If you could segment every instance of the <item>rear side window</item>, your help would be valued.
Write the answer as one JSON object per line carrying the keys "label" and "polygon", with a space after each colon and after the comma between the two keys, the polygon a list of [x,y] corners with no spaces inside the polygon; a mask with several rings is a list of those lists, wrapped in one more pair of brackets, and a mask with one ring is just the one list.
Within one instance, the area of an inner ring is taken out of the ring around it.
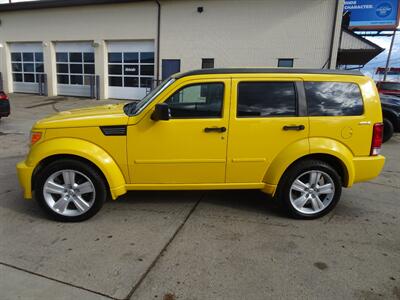
{"label": "rear side window", "polygon": [[238,87],[238,98],[237,117],[262,117],[285,116],[297,116],[296,107],[297,100],[295,84],[294,82],[241,82]]}
{"label": "rear side window", "polygon": [[304,82],[306,96],[308,107],[308,114],[311,116],[354,116],[363,114],[363,102],[361,92],[358,85],[354,83],[336,82]]}

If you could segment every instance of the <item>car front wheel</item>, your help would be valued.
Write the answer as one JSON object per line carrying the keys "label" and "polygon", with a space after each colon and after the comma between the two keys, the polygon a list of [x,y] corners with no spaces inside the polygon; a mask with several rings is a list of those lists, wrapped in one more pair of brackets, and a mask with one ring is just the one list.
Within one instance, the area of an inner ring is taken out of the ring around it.
{"label": "car front wheel", "polygon": [[315,160],[306,160],[298,163],[293,166],[285,173],[278,189],[278,196],[284,205],[285,209],[292,217],[304,219],[314,219],[323,216],[332,210],[340,199],[341,191],[341,180],[336,170],[323,161]]}
{"label": "car front wheel", "polygon": [[59,221],[70,222],[82,221],[91,217],[99,211],[103,204],[107,196],[107,191],[102,177],[94,168],[89,165],[77,160],[64,159],[64,160],[55,161],[46,166],[37,175],[35,187],[35,196],[38,202],[45,212],[51,217]]}

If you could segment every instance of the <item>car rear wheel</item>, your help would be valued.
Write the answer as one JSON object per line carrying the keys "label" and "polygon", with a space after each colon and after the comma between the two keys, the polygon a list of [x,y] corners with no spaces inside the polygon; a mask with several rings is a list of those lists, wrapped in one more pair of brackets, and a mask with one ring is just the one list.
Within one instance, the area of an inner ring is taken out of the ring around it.
{"label": "car rear wheel", "polygon": [[291,167],[284,175],[278,188],[278,196],[290,216],[303,219],[314,219],[322,216],[330,212],[335,206],[340,199],[341,191],[341,180],[336,170],[331,166],[323,161],[317,160],[306,160],[298,163]]}
{"label": "car rear wheel", "polygon": [[38,202],[43,209],[49,216],[58,221],[71,222],[82,221],[91,217],[99,211],[107,197],[107,192],[103,178],[93,167],[78,160],[65,159],[52,162],[37,174],[35,189],[35,196]]}
{"label": "car rear wheel", "polygon": [[387,142],[392,137],[394,132],[394,128],[393,124],[389,119],[385,118],[383,120],[384,127],[383,132],[383,143]]}

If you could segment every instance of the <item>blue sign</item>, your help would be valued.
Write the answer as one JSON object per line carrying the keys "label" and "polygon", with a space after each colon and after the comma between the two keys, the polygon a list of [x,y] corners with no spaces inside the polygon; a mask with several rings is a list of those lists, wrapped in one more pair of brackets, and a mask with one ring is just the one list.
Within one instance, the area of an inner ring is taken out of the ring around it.
{"label": "blue sign", "polygon": [[350,27],[356,27],[362,29],[393,29],[398,26],[399,16],[399,6],[400,0],[345,0],[344,7],[344,12],[350,13]]}

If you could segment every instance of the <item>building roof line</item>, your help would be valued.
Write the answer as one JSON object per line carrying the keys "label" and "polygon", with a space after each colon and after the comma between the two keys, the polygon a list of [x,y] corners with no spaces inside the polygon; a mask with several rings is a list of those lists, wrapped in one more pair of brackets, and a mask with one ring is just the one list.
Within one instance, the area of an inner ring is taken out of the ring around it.
{"label": "building roof line", "polygon": [[375,48],[375,49],[383,51],[385,49],[383,48],[369,40],[361,36],[350,30],[343,27],[342,26],[342,30],[355,38]]}
{"label": "building roof line", "polygon": [[139,2],[150,1],[148,0],[42,0],[40,1],[16,2],[14,3],[0,4],[0,12],[14,11],[23,10],[42,9],[53,8],[68,7],[77,6],[96,5],[111,4],[124,3]]}

